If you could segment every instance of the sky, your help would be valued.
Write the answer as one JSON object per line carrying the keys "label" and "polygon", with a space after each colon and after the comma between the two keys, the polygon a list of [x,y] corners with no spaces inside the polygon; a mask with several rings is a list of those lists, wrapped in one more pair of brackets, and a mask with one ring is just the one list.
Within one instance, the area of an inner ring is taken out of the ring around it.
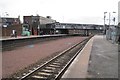
{"label": "sky", "polygon": [[[116,17],[116,23],[117,25],[118,7],[118,3],[120,0],[0,0],[0,16],[3,17],[18,17],[20,14],[20,18],[22,22],[23,20],[23,16],[34,15],[35,17],[38,13],[39,16],[47,17],[45,16],[50,16],[55,20],[62,23],[62,22],[67,23],[72,23],[89,24],[103,24],[104,22],[104,12],[108,12],[106,15],[106,25],[108,22],[109,15],[109,11],[111,15],[110,18]],[[111,24],[113,24],[112,21],[111,19]],[[114,11],[117,13],[112,13]],[[6,15],[6,13],[8,14],[10,15]]]}

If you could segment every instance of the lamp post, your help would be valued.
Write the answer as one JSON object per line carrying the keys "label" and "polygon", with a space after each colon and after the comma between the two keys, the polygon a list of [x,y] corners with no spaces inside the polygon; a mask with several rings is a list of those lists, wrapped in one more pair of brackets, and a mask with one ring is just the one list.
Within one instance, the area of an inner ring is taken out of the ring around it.
{"label": "lamp post", "polygon": [[104,34],[106,33],[106,29],[105,22],[106,15],[105,14],[108,12],[104,12]]}
{"label": "lamp post", "polygon": [[110,23],[111,19],[110,21],[111,15],[110,11],[109,13],[109,29],[110,27]]}
{"label": "lamp post", "polygon": [[[110,27],[111,23],[111,14],[109,11],[109,28],[110,32],[109,30],[110,34],[110,38],[112,41],[113,44],[115,41],[115,35],[116,31],[114,29],[116,28],[114,26],[116,25],[114,24],[115,25]],[[115,18],[114,16],[114,20],[112,19],[114,23],[115,23]],[[117,12],[113,12],[111,13],[116,13]]]}
{"label": "lamp post", "polygon": [[[109,11],[109,28],[111,24],[110,25],[111,21],[111,14]],[[114,26],[115,24],[115,16],[112,20],[114,21]],[[116,13],[117,12],[113,12],[111,13]]]}
{"label": "lamp post", "polygon": [[[109,26],[107,31],[106,29],[106,37],[107,39],[111,39],[112,35],[113,34],[111,29],[113,29],[113,27],[111,27],[111,13],[117,13],[115,12],[104,12],[104,30],[105,28],[105,18],[106,18],[105,14],[108,13],[109,13],[108,24]],[[115,16],[112,20],[114,21],[114,26],[115,24]]]}
{"label": "lamp post", "polygon": [[5,38],[7,35],[7,26],[8,28],[7,19],[6,20],[7,16],[9,16],[9,15],[6,11],[4,14],[4,19],[3,24],[4,22],[3,26],[5,30]]}
{"label": "lamp post", "polygon": [[[115,15],[113,19],[114,24],[115,26]],[[117,12],[112,12],[115,13]]]}

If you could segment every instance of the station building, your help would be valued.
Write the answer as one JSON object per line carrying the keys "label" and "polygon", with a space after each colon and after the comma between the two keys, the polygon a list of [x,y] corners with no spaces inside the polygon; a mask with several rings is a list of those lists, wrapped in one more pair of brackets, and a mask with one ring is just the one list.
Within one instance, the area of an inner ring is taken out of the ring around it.
{"label": "station building", "polygon": [[30,15],[32,16],[24,16],[23,18],[24,24],[28,24],[29,26],[27,30],[29,30],[31,35],[45,34],[51,34],[53,30],[50,30],[52,29],[48,26],[46,27],[47,24],[55,23],[56,21],[57,20],[53,20],[50,16],[44,17],[38,15],[36,16]]}
{"label": "station building", "polygon": [[21,29],[21,23],[19,17],[17,18],[11,18],[5,17],[1,17],[0,20],[0,26],[2,30],[2,37],[10,36],[12,34],[12,30],[16,30],[18,36],[19,35],[21,34],[22,27]]}
{"label": "station building", "polygon": [[20,24],[20,19],[18,18],[9,18],[3,17],[1,18],[2,20],[2,26],[7,25],[7,26]]}

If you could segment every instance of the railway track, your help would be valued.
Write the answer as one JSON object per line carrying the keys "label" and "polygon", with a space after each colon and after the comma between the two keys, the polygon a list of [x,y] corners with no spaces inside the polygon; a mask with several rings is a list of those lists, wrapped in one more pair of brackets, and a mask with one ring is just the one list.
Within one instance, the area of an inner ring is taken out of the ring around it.
{"label": "railway track", "polygon": [[66,50],[62,52],[58,55],[53,58],[45,63],[41,65],[37,65],[39,66],[33,68],[33,69],[28,71],[27,73],[23,73],[23,75],[19,77],[20,76],[15,77],[20,80],[33,79],[33,78],[36,79],[44,79],[57,80],[61,78],[61,77],[72,62],[79,53],[83,48],[88,41],[91,37],[90,37],[86,39],[81,42],[78,43],[74,45]]}

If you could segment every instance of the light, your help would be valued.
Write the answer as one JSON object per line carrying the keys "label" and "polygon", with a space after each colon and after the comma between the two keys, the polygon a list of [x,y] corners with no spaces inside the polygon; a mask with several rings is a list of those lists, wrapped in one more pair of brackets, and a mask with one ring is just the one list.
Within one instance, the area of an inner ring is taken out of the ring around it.
{"label": "light", "polygon": [[7,27],[7,25],[3,25],[3,27]]}
{"label": "light", "polygon": [[105,15],[107,12],[104,12]]}
{"label": "light", "polygon": [[37,28],[40,29],[39,24]]}
{"label": "light", "polygon": [[112,12],[115,13],[117,12]]}

